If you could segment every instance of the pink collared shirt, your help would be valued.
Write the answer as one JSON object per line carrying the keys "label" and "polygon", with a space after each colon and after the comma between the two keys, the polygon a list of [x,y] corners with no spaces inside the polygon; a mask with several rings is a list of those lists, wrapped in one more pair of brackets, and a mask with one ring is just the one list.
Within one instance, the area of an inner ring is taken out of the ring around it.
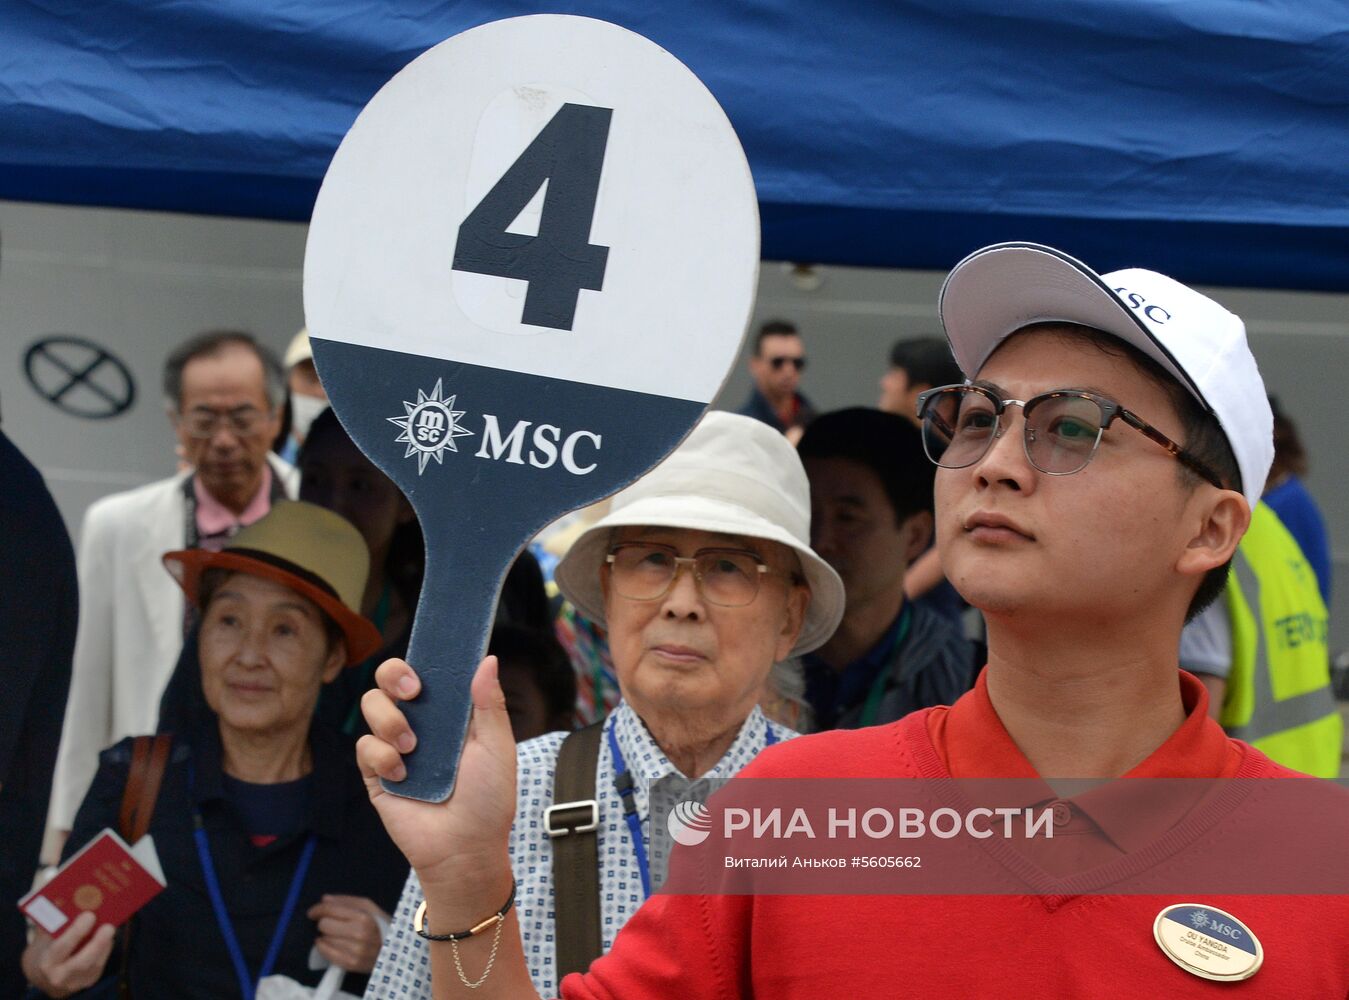
{"label": "pink collared shirt", "polygon": [[196,501],[196,511],[195,515],[200,547],[212,551],[220,551],[230,536],[241,527],[254,523],[270,511],[273,472],[268,464],[264,464],[262,479],[258,490],[243,511],[237,515],[207,492],[197,478],[193,478],[193,488]]}

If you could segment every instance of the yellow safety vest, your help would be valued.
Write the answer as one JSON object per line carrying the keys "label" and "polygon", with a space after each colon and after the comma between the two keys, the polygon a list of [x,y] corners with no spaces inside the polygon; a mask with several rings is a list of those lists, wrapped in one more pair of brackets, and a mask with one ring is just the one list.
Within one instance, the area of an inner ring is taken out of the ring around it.
{"label": "yellow safety vest", "polygon": [[1233,640],[1233,661],[1219,721],[1231,736],[1248,742],[1282,765],[1315,776],[1335,779],[1340,769],[1344,726],[1329,683],[1328,612],[1319,592],[1316,578],[1299,547],[1272,509],[1261,501],[1252,513],[1251,524],[1235,555],[1226,591]]}

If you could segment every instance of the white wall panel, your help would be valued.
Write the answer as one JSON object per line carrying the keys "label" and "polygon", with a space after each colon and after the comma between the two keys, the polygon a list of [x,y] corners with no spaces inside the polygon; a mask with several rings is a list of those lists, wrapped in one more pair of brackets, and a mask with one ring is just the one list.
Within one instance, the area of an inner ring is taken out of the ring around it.
{"label": "white wall panel", "polygon": [[[250,330],[279,351],[303,322],[300,285],[306,227],[296,224],[0,202],[0,410],[5,430],[43,471],[74,533],[85,506],[98,496],[167,475],[174,469],[173,439],[161,405],[159,382],[163,358],[176,343],[193,332],[222,325]],[[1300,426],[1314,465],[1308,482],[1330,521],[1338,579],[1332,617],[1333,642],[1349,647],[1349,449],[1346,443],[1346,378],[1349,374],[1349,296],[1238,289],[1205,289],[1246,320],[1266,382]],[[801,326],[810,360],[802,386],[822,409],[874,403],[889,347],[896,337],[938,332],[935,307],[940,273],[818,267],[819,288],[805,291],[794,283],[787,264],[764,263],[753,325],[775,316],[789,319]],[[54,333],[71,333],[102,343],[133,370],[139,395],[132,410],[108,421],[84,420],[64,414],[36,395],[22,374],[22,355],[35,340]],[[742,356],[717,403],[732,409],[744,399],[750,384]]]}

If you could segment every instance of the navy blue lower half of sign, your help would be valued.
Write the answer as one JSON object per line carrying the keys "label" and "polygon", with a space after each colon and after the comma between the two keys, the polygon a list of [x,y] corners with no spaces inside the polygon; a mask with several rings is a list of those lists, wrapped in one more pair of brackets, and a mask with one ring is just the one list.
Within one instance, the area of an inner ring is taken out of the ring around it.
{"label": "navy blue lower half of sign", "polygon": [[707,409],[703,403],[315,339],[311,341],[321,379],[338,417],[363,452],[399,485],[416,510],[427,544],[426,574],[407,659],[423,680],[423,694],[405,707],[419,744],[407,760],[408,778],[388,790],[426,801],[443,801],[452,791],[469,719],[471,676],[485,650],[502,581],[517,553],[540,529],[565,512],[593,503],[634,481],[669,453]]}

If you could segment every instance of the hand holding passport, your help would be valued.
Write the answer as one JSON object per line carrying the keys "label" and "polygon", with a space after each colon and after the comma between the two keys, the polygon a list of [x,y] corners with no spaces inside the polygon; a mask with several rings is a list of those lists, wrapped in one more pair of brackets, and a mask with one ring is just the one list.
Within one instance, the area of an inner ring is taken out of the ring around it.
{"label": "hand holding passport", "polygon": [[94,984],[104,975],[113,946],[113,931],[165,888],[165,881],[151,836],[144,836],[131,848],[112,829],[105,829],[60,868],[52,879],[20,900],[18,906],[36,926],[34,940],[24,955],[24,971],[27,978],[49,996],[62,997]]}
{"label": "hand holding passport", "polygon": [[51,880],[19,901],[19,907],[34,924],[58,940],[69,930],[75,918],[85,911],[94,913],[97,924],[121,925],[165,887],[165,881],[152,838],[146,835],[131,848],[112,829],[104,829],[61,867]]}

